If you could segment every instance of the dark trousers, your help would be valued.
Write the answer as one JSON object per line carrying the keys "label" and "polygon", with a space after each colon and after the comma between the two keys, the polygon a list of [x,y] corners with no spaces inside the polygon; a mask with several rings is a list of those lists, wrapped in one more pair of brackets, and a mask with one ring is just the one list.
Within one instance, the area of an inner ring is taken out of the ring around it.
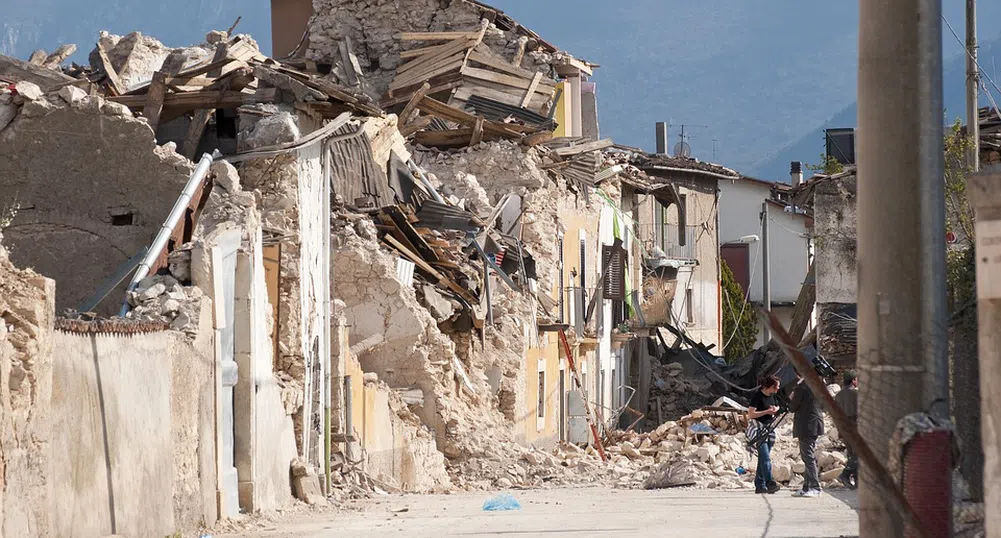
{"label": "dark trousers", "polygon": [[856,452],[851,446],[847,446],[847,462],[843,473],[846,477],[855,478],[857,481],[858,473],[858,458]]}
{"label": "dark trousers", "polygon": [[758,448],[758,459],[754,482],[756,489],[761,490],[766,489],[769,483],[773,482],[770,454],[775,442],[774,438],[763,440]]}
{"label": "dark trousers", "polygon": [[798,440],[799,441],[800,455],[805,466],[803,491],[807,491],[812,489],[821,490],[819,479],[819,471],[815,452],[816,444],[818,437],[814,436],[807,437],[802,435]]}

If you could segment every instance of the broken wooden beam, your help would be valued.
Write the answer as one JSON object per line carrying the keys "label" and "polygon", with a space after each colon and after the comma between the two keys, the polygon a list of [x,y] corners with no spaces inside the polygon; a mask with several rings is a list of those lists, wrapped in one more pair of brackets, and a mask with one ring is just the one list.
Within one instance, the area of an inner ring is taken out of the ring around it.
{"label": "broken wooden beam", "polygon": [[[421,101],[418,106],[420,110],[428,114],[472,128],[476,124],[478,117],[465,111],[440,102],[429,97],[425,97]],[[487,133],[516,139],[521,137],[521,133],[512,129],[507,128],[504,124],[497,123],[490,121],[484,121],[484,131]]]}
{"label": "broken wooden beam", "polygon": [[[193,110],[203,108],[234,108],[248,104],[265,103],[274,101],[277,97],[277,88],[267,88],[259,89],[254,93],[250,93],[229,91],[225,92],[215,91],[200,91],[166,95],[163,104],[164,108],[185,108]],[[122,96],[110,97],[109,100],[135,109],[144,108],[146,101],[146,96],[142,95],[136,96]]]}
{"label": "broken wooden beam", "polygon": [[562,157],[566,157],[588,152],[605,149],[614,145],[614,142],[610,139],[605,139],[586,143],[562,148],[554,149],[554,153]]}
{"label": "broken wooden beam", "polygon": [[115,96],[123,96],[127,91],[127,89],[121,80],[102,44],[99,42],[97,46],[98,58],[98,63],[101,65],[96,66],[106,74],[109,86]]}
{"label": "broken wooden beam", "polygon": [[166,92],[166,87],[165,83],[166,75],[163,71],[159,71],[153,74],[152,81],[147,95],[142,114],[155,134],[160,121],[160,116],[163,109]]}
{"label": "broken wooden beam", "polygon": [[790,325],[789,334],[793,341],[799,342],[806,331],[812,316],[816,299],[816,289],[815,268],[812,262],[795,303]]}
{"label": "broken wooden beam", "polygon": [[398,118],[398,125],[402,128],[408,124],[412,115],[417,109],[419,103],[428,93],[431,88],[430,83],[426,82],[421,87],[411,98]]}
{"label": "broken wooden beam", "polygon": [[[527,107],[530,103],[534,94],[540,83],[543,76],[542,72],[538,72],[532,80],[529,86],[521,103],[521,108]],[[552,94],[552,91],[549,91],[550,95]]]}
{"label": "broken wooden beam", "polygon": [[478,30],[469,32],[403,32],[395,36],[401,41],[450,41],[458,39],[477,39],[480,33]]}
{"label": "broken wooden beam", "polygon": [[433,120],[430,116],[421,116],[411,121],[405,126],[399,128],[399,131],[402,136],[406,138],[430,126]]}
{"label": "broken wooden beam", "polygon": [[195,111],[193,116],[185,139],[182,146],[182,154],[189,159],[193,160],[195,156],[206,127],[211,117],[215,113],[215,109],[202,109]]}

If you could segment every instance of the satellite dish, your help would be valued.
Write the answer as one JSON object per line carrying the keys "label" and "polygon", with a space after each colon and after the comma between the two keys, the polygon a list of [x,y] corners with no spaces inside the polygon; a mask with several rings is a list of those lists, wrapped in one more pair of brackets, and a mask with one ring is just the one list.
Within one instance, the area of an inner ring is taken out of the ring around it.
{"label": "satellite dish", "polygon": [[686,158],[691,156],[691,146],[686,142],[683,141],[676,144],[674,148],[674,152],[675,156],[686,157]]}

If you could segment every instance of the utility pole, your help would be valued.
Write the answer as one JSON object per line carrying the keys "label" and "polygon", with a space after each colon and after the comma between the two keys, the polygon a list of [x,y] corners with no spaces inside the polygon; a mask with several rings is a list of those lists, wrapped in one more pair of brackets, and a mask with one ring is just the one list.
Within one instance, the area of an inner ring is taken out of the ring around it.
{"label": "utility pole", "polygon": [[[945,283],[945,210],[944,195],[941,0],[860,0],[859,37],[857,212],[858,289],[857,297],[860,434],[880,459],[889,462],[890,440],[901,418],[914,412],[926,412],[936,417],[949,418],[947,309]],[[904,536],[904,524],[900,513],[893,509],[864,466],[859,490],[861,538]],[[951,483],[951,468],[923,467],[920,479]],[[951,510],[949,499],[936,508]],[[949,488],[935,492],[948,499]]]}
{"label": "utility pole", "polygon": [[[761,218],[762,224],[762,262],[763,266],[762,273],[762,294],[763,307],[766,312],[771,312],[770,258],[769,245],[769,214],[768,203],[766,199],[762,204]],[[771,330],[768,324],[764,323],[764,328],[765,344],[771,341]]]}
{"label": "utility pole", "polygon": [[979,94],[980,76],[977,58],[978,53],[977,34],[976,0],[966,0],[966,16],[967,78],[966,82],[967,96],[967,133],[972,139],[972,146],[969,151],[968,160],[969,165],[974,172],[978,172],[980,168],[979,161],[980,139],[979,126]]}

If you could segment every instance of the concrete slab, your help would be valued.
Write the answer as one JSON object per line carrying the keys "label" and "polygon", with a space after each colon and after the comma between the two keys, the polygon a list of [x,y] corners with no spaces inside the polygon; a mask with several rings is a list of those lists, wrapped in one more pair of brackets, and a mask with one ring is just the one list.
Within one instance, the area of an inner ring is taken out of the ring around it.
{"label": "concrete slab", "polygon": [[642,491],[589,487],[587,488],[522,491],[511,492],[522,505],[522,510],[507,512],[482,512],[483,502],[497,493],[482,493],[439,496],[386,496],[351,504],[353,511],[320,516],[311,515],[296,521],[277,525],[275,529],[263,533],[241,535],[263,537],[348,537],[377,536],[381,538],[423,536],[638,536],[719,538],[818,538],[858,536],[857,494],[851,491],[835,491],[815,499],[792,498],[789,489],[767,497],[746,491],[676,490]]}

